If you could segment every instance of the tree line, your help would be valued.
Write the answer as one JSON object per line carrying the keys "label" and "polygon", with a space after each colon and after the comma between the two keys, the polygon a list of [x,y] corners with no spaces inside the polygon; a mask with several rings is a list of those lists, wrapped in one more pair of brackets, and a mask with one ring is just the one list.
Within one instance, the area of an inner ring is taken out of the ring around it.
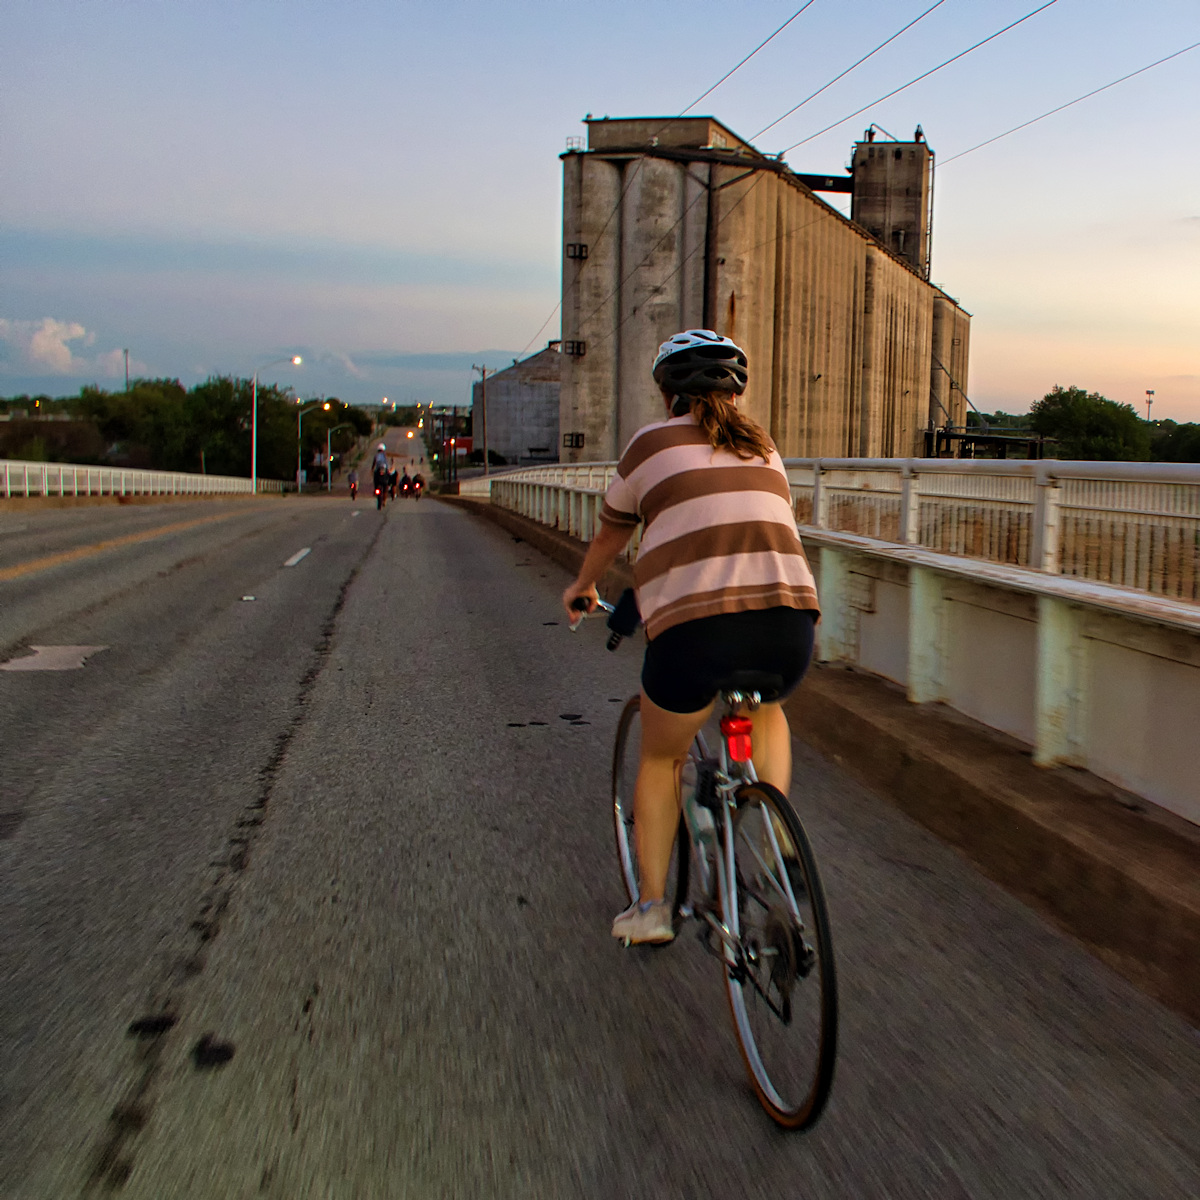
{"label": "tree line", "polygon": [[[60,461],[239,476],[250,475],[252,380],[229,376],[212,376],[190,388],[171,378],[132,380],[127,391],[109,391],[91,384],[72,397],[20,396],[0,400],[0,409],[10,417],[0,424],[0,457],[38,461]],[[294,479],[297,465],[297,400],[282,388],[258,382],[257,472],[261,478]],[[339,424],[349,425],[331,434],[330,443],[335,454],[345,454],[360,436],[370,436],[376,422],[369,412],[331,397],[322,405],[303,413],[301,459],[306,469],[326,447],[326,432]]]}
{"label": "tree line", "polygon": [[1067,460],[1200,462],[1200,423],[1176,423],[1170,419],[1145,421],[1132,405],[1115,402],[1097,393],[1080,388],[1057,386],[1033,404],[1028,414],[1011,414],[1000,411],[992,414],[968,412],[968,425],[979,428],[985,423],[990,427],[1027,431],[1052,440],[1046,447],[1047,456]]}

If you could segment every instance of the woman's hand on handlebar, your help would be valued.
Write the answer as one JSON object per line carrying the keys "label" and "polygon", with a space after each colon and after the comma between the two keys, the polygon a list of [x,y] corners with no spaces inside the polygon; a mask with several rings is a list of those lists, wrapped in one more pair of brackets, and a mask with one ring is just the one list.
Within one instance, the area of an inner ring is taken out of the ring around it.
{"label": "woman's hand on handlebar", "polygon": [[599,605],[599,595],[594,585],[582,586],[577,579],[565,589],[562,596],[562,602],[572,628],[578,625],[585,615],[595,611]]}

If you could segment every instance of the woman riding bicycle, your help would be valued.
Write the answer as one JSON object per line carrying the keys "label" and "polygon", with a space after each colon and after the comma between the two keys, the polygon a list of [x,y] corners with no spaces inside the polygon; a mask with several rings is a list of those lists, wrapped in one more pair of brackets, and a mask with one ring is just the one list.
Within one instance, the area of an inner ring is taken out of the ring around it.
{"label": "woman riding bicycle", "polygon": [[791,777],[790,732],[780,702],[800,682],[811,657],[818,602],[813,579],[796,528],[786,470],[769,434],[736,408],[733,397],[744,393],[748,378],[746,355],[732,341],[708,330],[689,330],[662,343],[652,374],[662,394],[668,418],[640,429],[626,449],[602,505],[599,531],[590,546],[577,578],[562,594],[571,622],[580,619],[572,604],[582,596],[596,609],[597,585],[641,521],[645,528],[633,574],[648,641],[642,672],[642,746],[634,799],[636,849],[641,872],[641,897],[613,921],[612,935],[630,942],[667,942],[674,938],[671,905],[663,897],[680,811],[680,768],[692,741],[709,716],[722,683],[734,672],[751,670],[777,676],[781,685],[751,716],[758,776],[788,794]]}

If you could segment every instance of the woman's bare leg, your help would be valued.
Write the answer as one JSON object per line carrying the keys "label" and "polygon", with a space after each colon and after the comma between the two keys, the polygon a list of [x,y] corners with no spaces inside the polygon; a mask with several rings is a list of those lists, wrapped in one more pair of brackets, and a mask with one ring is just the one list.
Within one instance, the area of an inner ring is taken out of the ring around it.
{"label": "woman's bare leg", "polygon": [[790,732],[786,716],[780,703],[763,703],[754,713],[747,713],[753,721],[752,747],[754,764],[759,779],[776,787],[785,797],[789,794],[792,774],[792,762]]}
{"label": "woman's bare leg", "polygon": [[712,711],[712,705],[693,714],[677,714],[654,705],[643,691],[641,697],[642,745],[634,798],[635,838],[640,875],[640,900],[644,902],[664,900],[667,871],[678,824],[680,808],[679,785],[680,768],[692,741]]}

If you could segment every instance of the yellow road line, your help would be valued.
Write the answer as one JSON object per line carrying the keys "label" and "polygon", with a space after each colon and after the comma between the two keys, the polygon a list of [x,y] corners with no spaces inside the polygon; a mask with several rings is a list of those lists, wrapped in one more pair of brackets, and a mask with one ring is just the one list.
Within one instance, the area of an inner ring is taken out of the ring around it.
{"label": "yellow road line", "polygon": [[227,519],[239,514],[234,511],[185,521],[176,522],[144,531],[94,543],[0,569],[0,582],[5,582],[67,563],[93,556],[110,550],[151,540],[173,533]]}

